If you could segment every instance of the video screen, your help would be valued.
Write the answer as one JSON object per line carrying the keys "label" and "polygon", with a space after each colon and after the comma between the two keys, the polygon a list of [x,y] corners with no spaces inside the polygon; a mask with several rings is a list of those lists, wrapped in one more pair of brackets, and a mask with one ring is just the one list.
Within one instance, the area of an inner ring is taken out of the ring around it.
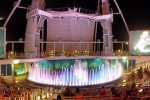
{"label": "video screen", "polygon": [[0,58],[4,58],[4,44],[5,46],[4,41],[4,29],[2,28],[0,28]]}
{"label": "video screen", "polygon": [[25,69],[25,64],[24,63],[20,63],[18,64],[14,64],[14,67],[15,75],[18,75],[25,74],[26,70]]}
{"label": "video screen", "polygon": [[150,30],[148,31],[132,31],[131,34],[131,54],[134,55],[150,55]]}

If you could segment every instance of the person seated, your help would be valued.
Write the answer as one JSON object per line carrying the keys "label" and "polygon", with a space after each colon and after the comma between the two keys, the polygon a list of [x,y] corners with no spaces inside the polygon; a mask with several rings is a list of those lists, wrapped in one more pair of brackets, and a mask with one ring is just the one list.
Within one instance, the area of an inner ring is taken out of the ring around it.
{"label": "person seated", "polygon": [[74,95],[74,100],[84,100],[84,98],[82,94],[81,92],[80,94],[80,89],[78,88],[76,88],[75,97]]}
{"label": "person seated", "polygon": [[62,100],[61,95],[57,95],[57,100]]}
{"label": "person seated", "polygon": [[64,92],[64,96],[72,96],[72,92],[70,88],[68,87],[67,86]]}
{"label": "person seated", "polygon": [[114,97],[116,91],[115,87],[111,87],[111,92]]}
{"label": "person seated", "polygon": [[136,92],[136,94],[139,90],[139,89],[136,85],[132,90],[132,92]]}
{"label": "person seated", "polygon": [[99,95],[104,96],[106,95],[106,91],[103,85],[102,88],[100,90]]}
{"label": "person seated", "polygon": [[143,88],[143,92],[142,90],[143,95],[146,95],[148,92],[148,88]]}
{"label": "person seated", "polygon": [[92,88],[88,88],[86,91],[86,96],[92,96]]}
{"label": "person seated", "polygon": [[135,88],[132,88],[130,95],[130,97],[128,98],[135,100],[137,100],[138,96],[138,94],[139,90],[137,86],[133,87]]}
{"label": "person seated", "polygon": [[4,95],[9,97],[11,93],[11,89],[9,85],[6,85],[4,88]]}
{"label": "person seated", "polygon": [[18,87],[17,90],[18,95],[21,95],[22,92],[20,87]]}

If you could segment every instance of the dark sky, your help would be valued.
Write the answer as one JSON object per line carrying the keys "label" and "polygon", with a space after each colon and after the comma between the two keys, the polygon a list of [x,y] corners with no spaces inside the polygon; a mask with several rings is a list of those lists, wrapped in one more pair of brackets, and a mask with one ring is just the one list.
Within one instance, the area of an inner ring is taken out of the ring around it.
{"label": "dark sky", "polygon": [[[150,6],[150,0],[116,0],[118,3],[123,13],[128,25],[130,30],[145,30],[143,29],[149,30],[150,28],[150,9],[149,4]],[[17,9],[11,18],[7,26],[7,40],[18,40],[18,38],[24,38],[25,31],[26,25],[26,21],[25,17],[26,13],[26,10],[21,9]],[[91,10],[96,11],[97,5],[97,0],[45,0],[46,2],[46,8],[51,8],[70,7],[74,7],[72,6],[80,7]],[[114,38],[116,38],[119,40],[128,40],[128,35],[126,29],[120,16],[119,15],[115,15],[114,18],[113,26],[113,30]],[[4,17],[5,18],[1,21],[0,22],[0,26],[2,26],[11,11],[12,10],[14,1],[17,1],[15,0],[0,0],[0,17]],[[22,0],[21,5],[24,6],[28,7],[30,5],[31,1],[32,0]],[[113,0],[109,0],[110,2],[110,4],[114,12],[118,12],[115,5],[114,4]]]}

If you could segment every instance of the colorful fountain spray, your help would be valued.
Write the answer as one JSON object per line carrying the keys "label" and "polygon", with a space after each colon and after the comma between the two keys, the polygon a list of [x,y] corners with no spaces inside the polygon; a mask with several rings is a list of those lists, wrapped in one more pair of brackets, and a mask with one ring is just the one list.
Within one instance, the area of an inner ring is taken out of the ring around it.
{"label": "colorful fountain spray", "polygon": [[31,81],[36,82],[42,84],[52,85],[63,86],[83,86],[100,84],[110,82],[120,78],[122,76],[123,72],[122,64],[117,60],[115,60],[115,62],[112,66],[109,60],[104,60],[104,63],[95,68],[89,68],[87,64],[87,62],[82,62],[82,60],[75,60],[73,64],[68,68],[67,68],[64,66],[63,66],[59,69],[55,69],[50,67],[50,62],[48,61],[44,61],[45,64],[40,64],[44,62],[41,62],[33,63],[29,72],[28,79]]}

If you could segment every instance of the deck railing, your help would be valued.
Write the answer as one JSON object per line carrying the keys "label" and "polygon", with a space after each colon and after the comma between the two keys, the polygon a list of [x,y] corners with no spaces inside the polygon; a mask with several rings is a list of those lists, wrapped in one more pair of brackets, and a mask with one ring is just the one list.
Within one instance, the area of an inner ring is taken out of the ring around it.
{"label": "deck railing", "polygon": [[[7,50],[6,54],[6,58],[38,58],[48,57],[57,56],[91,56],[104,56],[102,55],[109,56],[119,56],[117,55],[125,56],[129,55],[128,50],[128,45],[126,41],[121,41],[115,42],[113,43],[114,47],[112,51],[108,50],[103,51],[103,43],[101,42],[50,42],[40,42],[40,46],[39,48],[41,49],[40,52],[31,52],[25,51],[25,53],[23,49],[25,41],[7,41],[6,48]],[[18,45],[20,49],[22,46],[22,50],[16,50],[18,49]],[[46,48],[47,47],[49,48]]]}

